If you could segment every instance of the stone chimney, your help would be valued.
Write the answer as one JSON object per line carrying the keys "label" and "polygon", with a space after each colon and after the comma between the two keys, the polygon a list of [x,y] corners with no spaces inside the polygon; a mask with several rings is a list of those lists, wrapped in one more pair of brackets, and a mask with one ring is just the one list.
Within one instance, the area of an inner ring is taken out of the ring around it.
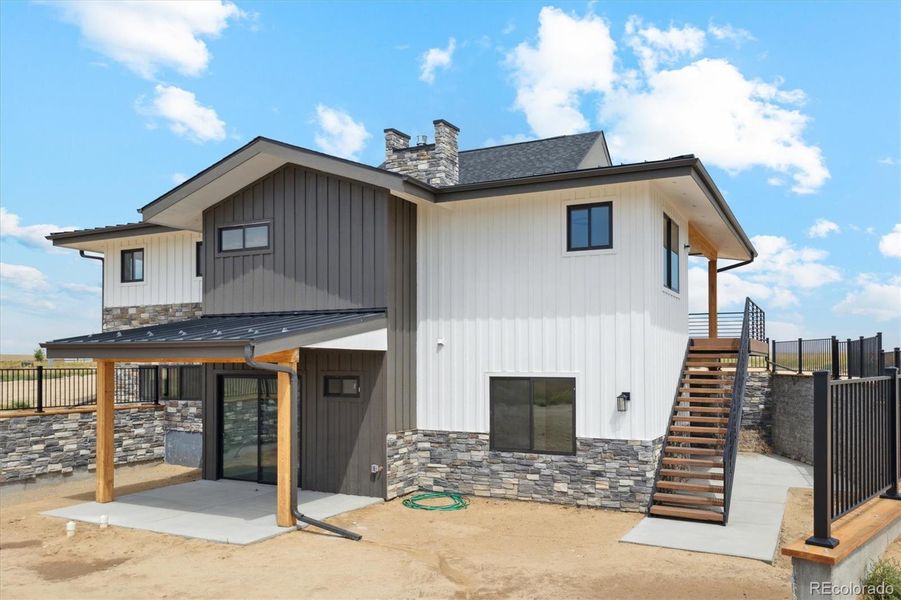
{"label": "stone chimney", "polygon": [[459,180],[458,147],[459,128],[443,119],[434,120],[434,143],[429,143],[424,135],[415,146],[409,146],[410,136],[393,128],[385,129],[385,147],[386,151],[384,168],[407,176],[412,177],[436,187],[443,187],[457,184]]}

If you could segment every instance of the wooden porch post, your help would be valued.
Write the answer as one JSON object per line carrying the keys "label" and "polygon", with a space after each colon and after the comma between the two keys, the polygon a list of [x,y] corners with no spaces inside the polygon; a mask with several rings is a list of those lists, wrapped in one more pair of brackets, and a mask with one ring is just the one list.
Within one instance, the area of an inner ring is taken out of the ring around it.
{"label": "wooden porch post", "polygon": [[717,297],[717,262],[716,258],[708,258],[708,337],[713,339],[718,337],[718,329],[717,310],[718,306]]}
{"label": "wooden porch post", "polygon": [[[296,524],[291,504],[291,452],[298,452],[293,446],[291,436],[291,405],[295,391],[291,389],[291,376],[286,373],[277,373],[277,525],[281,527],[290,527]],[[278,364],[292,368],[296,368],[296,360],[293,364],[285,361]]]}
{"label": "wooden porch post", "polygon": [[114,374],[115,362],[107,360],[97,361],[96,388],[96,492],[95,496],[98,503],[112,502],[114,495],[114,418]]}

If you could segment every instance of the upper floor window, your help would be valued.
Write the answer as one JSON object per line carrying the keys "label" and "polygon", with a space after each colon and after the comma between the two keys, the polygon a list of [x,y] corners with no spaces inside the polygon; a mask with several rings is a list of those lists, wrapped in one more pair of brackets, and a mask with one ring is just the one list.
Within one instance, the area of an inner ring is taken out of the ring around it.
{"label": "upper floor window", "polygon": [[219,251],[224,252],[265,249],[270,247],[270,227],[268,223],[258,223],[243,225],[222,227],[218,229],[219,245]]}
{"label": "upper floor window", "polygon": [[612,248],[612,202],[602,202],[600,203],[568,205],[567,210],[567,251],[573,251],[608,249]]}
{"label": "upper floor window", "polygon": [[360,398],[360,380],[359,376],[324,376],[324,395],[327,397]]}
{"label": "upper floor window", "polygon": [[203,273],[203,241],[197,241],[195,245],[195,277],[202,277]]}
{"label": "upper floor window", "polygon": [[668,215],[664,214],[663,243],[664,277],[664,283],[665,287],[675,292],[679,292],[680,260],[679,233],[679,227]]}
{"label": "upper floor window", "polygon": [[136,282],[140,282],[144,280],[144,251],[142,247],[138,249],[133,249],[123,250],[121,254],[121,282],[125,283]]}
{"label": "upper floor window", "polygon": [[490,449],[501,451],[515,451],[560,454],[576,454],[575,421],[575,378],[491,377],[490,382]]}

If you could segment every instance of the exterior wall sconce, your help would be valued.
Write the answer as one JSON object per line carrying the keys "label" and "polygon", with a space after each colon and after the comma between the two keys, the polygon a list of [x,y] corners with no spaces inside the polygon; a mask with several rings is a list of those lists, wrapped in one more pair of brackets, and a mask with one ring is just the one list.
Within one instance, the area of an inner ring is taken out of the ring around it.
{"label": "exterior wall sconce", "polygon": [[626,412],[628,408],[628,404],[630,401],[630,392],[623,392],[617,396],[617,410],[620,412]]}

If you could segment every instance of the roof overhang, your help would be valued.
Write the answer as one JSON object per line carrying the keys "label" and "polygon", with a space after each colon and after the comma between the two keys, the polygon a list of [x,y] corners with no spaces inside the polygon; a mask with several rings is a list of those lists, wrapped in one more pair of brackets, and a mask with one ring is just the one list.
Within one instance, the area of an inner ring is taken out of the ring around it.
{"label": "roof overhang", "polygon": [[408,177],[399,174],[262,137],[259,137],[140,209],[144,221],[174,228],[201,231],[203,211],[211,207],[271,172],[286,164],[292,164],[369,184],[384,189],[397,196],[416,203],[435,201],[434,188]]}
{"label": "roof overhang", "polygon": [[46,237],[54,246],[84,250],[102,250],[102,242],[113,239],[150,235],[155,235],[171,233],[177,233],[177,229],[152,223],[141,222],[72,231],[52,233]]}
{"label": "roof overhang", "polygon": [[99,333],[45,342],[40,345],[47,350],[47,358],[71,358],[136,362],[160,362],[173,361],[196,362],[244,362],[244,350],[249,346],[260,357],[355,336],[387,328],[387,321],[384,310],[342,312],[338,311],[263,315],[239,315],[215,316],[127,330]]}
{"label": "roof overhang", "polygon": [[458,202],[507,196],[532,194],[615,184],[649,181],[661,187],[676,207],[703,236],[716,247],[719,258],[743,261],[751,260],[758,254],[700,160],[691,156],[651,162],[630,164],[475,184],[460,185],[441,189],[438,195],[438,203]]}

